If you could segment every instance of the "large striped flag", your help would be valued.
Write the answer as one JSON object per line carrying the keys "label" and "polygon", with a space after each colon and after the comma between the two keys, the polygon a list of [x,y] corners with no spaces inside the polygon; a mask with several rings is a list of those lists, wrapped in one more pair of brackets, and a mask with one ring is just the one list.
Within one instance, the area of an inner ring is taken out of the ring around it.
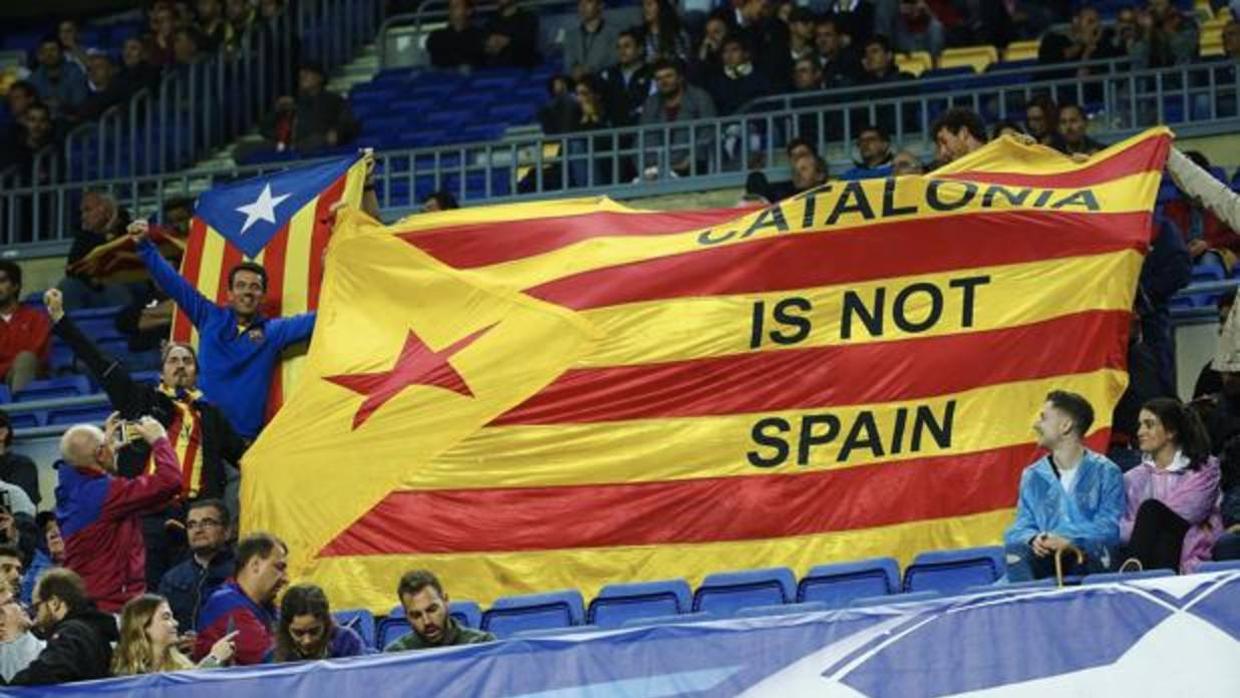
{"label": "large striped flag", "polygon": [[[461,417],[462,438],[424,450],[422,443],[437,428],[411,418],[361,439],[387,408],[370,409],[403,356],[394,337],[373,343],[355,327],[345,340],[318,335],[310,356],[356,352],[352,370],[318,373],[248,454],[243,506],[245,528],[266,528],[299,541],[294,574],[324,584],[337,605],[388,608],[401,571],[422,566],[440,572],[455,597],[488,602],[503,594],[571,587],[589,594],[608,582],[685,577],[695,583],[710,571],[784,565],[802,573],[814,564],[881,554],[908,560],[917,550],[994,543],[1011,518],[1021,471],[1036,456],[1031,424],[1048,391],[1061,388],[1086,395],[1100,416],[1087,440],[1104,449],[1110,412],[1126,384],[1126,338],[1135,286],[1152,231],[1151,212],[1171,136],[1162,128],[1119,143],[1080,165],[1046,148],[1002,140],[929,175],[830,184],[758,212],[641,213],[603,200],[536,203],[417,216],[372,234],[431,255],[470,283],[519,290],[527,300],[567,309],[602,335],[549,384],[471,431],[477,412]],[[391,398],[435,407],[436,424],[454,423],[462,393],[442,386]],[[429,286],[411,294],[397,328],[417,313],[452,308],[453,297]],[[559,354],[549,336],[546,347],[492,347],[517,366]],[[434,356],[446,357],[471,336],[471,326],[454,326],[426,344]],[[344,515],[312,513],[279,500],[287,478],[299,483],[295,495],[328,508],[346,504]],[[387,285],[405,262],[393,255],[359,276]],[[332,305],[328,298],[318,328],[358,308]],[[360,265],[333,244],[331,265]],[[485,378],[457,366],[466,382]]]}
{"label": "large striped flag", "polygon": [[[356,207],[360,202],[366,173],[364,159],[361,155],[338,158],[319,164],[212,188],[198,198],[180,273],[205,296],[221,304],[227,301],[228,270],[245,259],[261,263],[268,273],[268,288],[263,313],[270,317],[288,316],[318,309],[324,253],[332,231],[331,209],[338,201]],[[273,378],[268,401],[268,414],[274,413],[296,380],[305,348],[291,348],[280,370]],[[172,340],[197,344],[197,333],[187,315],[178,309],[171,330]]]}

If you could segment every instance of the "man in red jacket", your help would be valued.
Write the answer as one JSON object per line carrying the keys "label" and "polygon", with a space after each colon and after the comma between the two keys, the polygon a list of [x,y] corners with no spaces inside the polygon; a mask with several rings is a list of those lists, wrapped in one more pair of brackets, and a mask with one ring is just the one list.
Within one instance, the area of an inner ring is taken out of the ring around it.
{"label": "man in red jacket", "polygon": [[39,374],[45,372],[50,354],[50,322],[43,310],[21,305],[22,275],[21,267],[9,260],[0,260],[0,381],[4,381],[14,393],[22,389]]}
{"label": "man in red jacket", "polygon": [[65,546],[66,564],[83,578],[89,595],[103,611],[116,612],[130,599],[145,592],[145,550],[140,516],[165,509],[180,492],[182,473],[163,426],[148,415],[128,426],[150,445],[155,467],[152,472],[130,479],[116,476],[116,435],[122,426],[118,413],[113,413],[102,430],[92,425],[77,425],[70,428],[61,439],[61,452],[65,462],[58,469],[59,480],[56,512]]}

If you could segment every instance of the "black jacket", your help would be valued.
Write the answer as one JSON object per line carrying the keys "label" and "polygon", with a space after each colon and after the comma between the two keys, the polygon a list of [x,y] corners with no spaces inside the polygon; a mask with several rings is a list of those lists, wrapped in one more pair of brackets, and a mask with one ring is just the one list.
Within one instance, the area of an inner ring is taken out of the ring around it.
{"label": "black jacket", "polygon": [[0,480],[22,488],[36,506],[40,503],[40,497],[38,473],[35,463],[26,456],[10,452],[0,455]]}
{"label": "black jacket", "polygon": [[119,639],[117,623],[113,616],[99,611],[92,607],[69,614],[54,627],[45,648],[28,667],[14,676],[9,685],[45,685],[105,678],[109,676],[112,653],[111,644]]}
{"label": "black jacket", "polygon": [[637,125],[640,121],[642,109],[651,92],[652,71],[649,65],[643,65],[635,71],[626,83],[623,69],[617,64],[603,70],[600,75],[604,84],[606,112],[614,125],[618,127]]}
{"label": "black jacket", "polygon": [[231,549],[225,548],[212,558],[208,567],[201,567],[192,555],[165,573],[159,583],[158,593],[167,598],[170,607],[182,630],[196,630],[197,616],[207,598],[235,574],[235,556]]}
{"label": "black jacket", "polygon": [[[53,333],[67,344],[92,373],[107,395],[112,406],[127,420],[135,420],[149,414],[167,428],[179,412],[172,397],[155,387],[135,382],[119,363],[105,354],[65,316],[53,325]],[[202,473],[202,487],[195,493],[183,492],[187,499],[223,497],[226,480],[225,461],[237,465],[247,446],[220,409],[211,403],[199,399],[191,403],[201,423]],[[122,475],[132,477],[142,472],[148,460],[149,448],[144,442],[138,442],[120,451],[118,466]]]}

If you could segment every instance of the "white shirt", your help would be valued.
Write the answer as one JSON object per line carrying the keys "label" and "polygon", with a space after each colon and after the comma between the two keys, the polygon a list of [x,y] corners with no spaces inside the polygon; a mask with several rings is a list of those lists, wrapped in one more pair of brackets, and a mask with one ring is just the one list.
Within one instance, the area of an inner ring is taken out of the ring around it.
{"label": "white shirt", "polygon": [[1060,468],[1060,481],[1066,493],[1071,493],[1073,489],[1077,476],[1080,470],[1080,464],[1070,470],[1068,469]]}

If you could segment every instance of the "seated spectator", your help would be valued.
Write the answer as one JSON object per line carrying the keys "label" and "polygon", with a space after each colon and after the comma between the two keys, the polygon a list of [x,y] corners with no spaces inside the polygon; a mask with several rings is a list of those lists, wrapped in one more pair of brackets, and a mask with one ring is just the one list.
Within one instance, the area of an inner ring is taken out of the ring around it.
{"label": "seated spectator", "polygon": [[572,81],[567,75],[557,74],[547,80],[548,102],[539,108],[537,115],[538,121],[544,134],[551,135],[559,134],[571,130],[577,108],[572,87]]}
{"label": "seated spectator", "polygon": [[868,85],[913,80],[915,76],[900,70],[895,63],[891,43],[885,36],[875,35],[865,43],[863,64],[864,70],[860,83]]}
{"label": "seated spectator", "polygon": [[[46,374],[50,357],[50,325],[46,314],[35,308],[20,304],[23,279],[21,266],[9,260],[0,260],[0,376],[13,393],[20,391],[38,376]],[[11,433],[7,438],[11,444]]]}
{"label": "seated spectator", "polygon": [[276,100],[274,111],[268,114],[260,125],[260,132],[267,140],[267,144],[278,152],[290,149],[303,154],[350,143],[360,131],[360,127],[351,110],[347,100],[336,94],[324,89],[325,75],[323,68],[318,63],[304,63],[298,71],[298,93],[296,97],[282,96]]}
{"label": "seated spectator", "polygon": [[[1213,358],[1205,363],[1200,370],[1193,389],[1192,398],[1195,403],[1203,398],[1212,407],[1223,387],[1221,374],[1213,368]],[[1219,295],[1217,302],[1218,323],[1217,327],[1219,335],[1222,336],[1223,330],[1236,300],[1236,295],[1234,291]]]}
{"label": "seated spectator", "polygon": [[0,579],[12,592],[17,597],[21,597],[25,568],[24,555],[17,545],[4,541],[0,545]]}
{"label": "seated spectator", "polygon": [[65,563],[65,547],[54,512],[44,511],[35,515],[35,527],[41,542],[25,573],[19,591],[22,602],[29,603],[38,578],[45,571],[53,567],[63,567]]}
{"label": "seated spectator", "polygon": [[1059,105],[1059,115],[1058,119],[1059,131],[1062,140],[1060,151],[1068,155],[1089,156],[1107,147],[1087,135],[1089,119],[1080,106],[1069,103]]}
{"label": "seated spectator", "polygon": [[174,42],[174,35],[177,27],[174,13],[170,5],[166,3],[155,3],[149,13],[150,32],[146,37],[146,57],[151,64],[161,68],[175,63]]}
{"label": "seated spectator", "polygon": [[208,52],[215,52],[224,46],[233,42],[233,27],[225,20],[220,0],[197,0],[195,5],[197,18],[196,28],[203,41],[201,48]]}
{"label": "seated spectator", "polygon": [[1221,386],[1219,393],[1202,401],[1210,407],[1205,422],[1213,453],[1218,456],[1227,444],[1240,433],[1240,327],[1237,323],[1240,315],[1234,304],[1221,329],[1217,351],[1210,365],[1218,373]]}
{"label": "seated spectator", "polygon": [[358,656],[370,653],[360,635],[353,628],[335,624],[326,596],[321,588],[312,584],[301,584],[288,587],[281,600],[274,661],[279,662],[303,661]]}
{"label": "seated spectator", "polygon": [[276,615],[274,600],[286,584],[287,546],[279,539],[269,534],[258,532],[244,537],[237,545],[235,578],[212,592],[199,615],[193,657],[199,661],[208,654],[219,640],[236,630],[234,663],[240,665],[252,665],[269,661],[274,648],[273,627]]}
{"label": "seated spectator", "polygon": [[874,33],[874,29],[877,25],[876,20],[875,4],[869,0],[833,0],[828,4],[827,15],[833,17],[840,32],[850,37],[852,45],[866,47]]}
{"label": "seated spectator", "polygon": [[26,108],[18,139],[10,145],[4,166],[12,165],[16,168],[21,186],[51,186],[64,176],[63,158],[58,147],[59,140],[54,127],[52,110],[41,102],[34,102]]}
{"label": "seated spectator", "polygon": [[709,17],[705,25],[703,36],[694,55],[695,61],[696,76],[706,76],[722,69],[722,56],[723,43],[731,34],[730,24],[721,13],[717,12]]}
{"label": "seated spectator", "polygon": [[[760,55],[755,47],[750,46],[751,53],[756,59],[775,91],[784,92],[789,90],[794,65],[801,59],[818,60],[815,45],[815,24],[813,14],[805,8],[797,7],[790,10],[786,29],[768,30],[764,39],[767,43]],[[748,36],[753,36],[759,32],[750,32]]]}
{"label": "seated spectator", "polygon": [[541,60],[538,50],[539,22],[537,15],[519,7],[516,0],[497,0],[497,12],[487,24],[484,30],[483,53],[484,64],[491,67],[517,67],[528,68],[536,66]]}
{"label": "seated spectator", "polygon": [[5,579],[0,578],[0,686],[9,683],[17,673],[27,668],[45,648],[46,643],[30,632],[32,622],[23,608],[16,592]]}
{"label": "seated spectator", "polygon": [[225,17],[231,27],[234,41],[238,42],[247,35],[254,26],[258,18],[256,9],[250,0],[225,0]]}
{"label": "seated spectator", "polygon": [[1220,511],[1223,530],[1214,545],[1212,553],[1213,560],[1240,560],[1240,439],[1232,439],[1221,449],[1222,453],[1220,460],[1221,477],[1220,484],[1222,495]]}
{"label": "seated spectator", "polygon": [[[1064,391],[1051,391],[1034,426],[1038,446],[1050,452],[1023,471],[1015,520],[1005,533],[1007,581],[1018,582],[1055,575],[1054,554],[1063,553],[1064,573],[1096,572],[1108,570],[1112,565],[1112,549],[1119,543],[1119,520],[1124,511],[1125,499],[1123,478],[1117,466],[1106,458],[1086,448],[1083,441],[1093,422],[1093,408],[1082,396]],[[1071,545],[1085,553],[1085,562],[1080,564],[1075,556],[1066,552]]]}
{"label": "seated spectator", "polygon": [[1118,56],[1129,56],[1135,43],[1141,35],[1142,31],[1139,25],[1137,10],[1132,7],[1124,7],[1117,11],[1113,25],[1113,34],[1111,51]]}
{"label": "seated spectator", "polygon": [[[686,82],[678,62],[664,58],[654,65],[653,72],[657,91],[647,99],[642,111],[641,124],[646,125],[671,123],[716,117],[715,105],[708,92]],[[674,173],[681,176],[689,174],[692,168],[692,160],[700,161],[709,155],[713,141],[708,129],[703,129],[694,135],[685,130],[671,131],[668,145],[685,146],[666,149],[667,167]],[[658,166],[648,161],[645,174],[649,177],[658,172],[650,169]],[[689,149],[690,140],[694,141],[695,148]],[[659,139],[657,133],[654,139],[647,139],[656,143]]]}
{"label": "seated spectator", "polygon": [[912,175],[919,175],[925,172],[923,164],[919,158],[908,150],[902,150],[895,155],[891,162],[893,176]]}
{"label": "seated spectator", "polygon": [[909,53],[917,51],[925,51],[936,57],[942,52],[946,42],[944,26],[924,0],[901,0],[890,35],[893,47],[900,53]]}
{"label": "seated spectator", "polygon": [[[746,195],[755,199],[759,198],[768,203],[778,202],[795,194],[796,190],[792,180],[770,183],[761,171],[755,171],[748,174],[745,190]],[[804,156],[818,157],[812,145],[808,140],[798,137],[790,140],[785,149],[790,176],[795,176],[795,163]]]}
{"label": "seated spectator", "polygon": [[751,58],[750,49],[742,38],[734,36],[724,40],[722,55],[722,68],[707,77],[705,87],[711,96],[720,115],[730,115],[736,113],[742,106],[755,99],[772,93],[772,86],[765,74],[756,70]]}
{"label": "seated spectator", "polygon": [[[1232,269],[1240,252],[1240,236],[1219,219],[1216,214],[1206,208],[1201,198],[1182,191],[1179,197],[1162,205],[1164,216],[1175,224],[1184,237],[1189,253],[1195,261],[1208,253],[1216,254],[1221,261],[1224,269]],[[1185,151],[1185,155],[1204,170],[1209,171],[1211,167],[1209,160],[1199,151]]]}
{"label": "seated spectator", "polygon": [[88,595],[83,579],[74,572],[63,568],[51,568],[39,579],[34,594],[36,615],[33,625],[48,639],[46,645],[34,661],[10,680],[9,685],[49,685],[109,677],[113,643],[118,640],[117,624],[114,617],[95,608]]}
{"label": "seated spectator", "polygon": [[443,190],[430,193],[423,203],[423,212],[431,212],[455,209],[461,208],[460,207],[454,195]]}
{"label": "seated spectator", "polygon": [[863,68],[854,48],[846,43],[847,37],[840,32],[836,20],[830,17],[819,19],[815,27],[815,45],[820,66],[823,76],[823,83],[826,88],[848,87],[862,80]]}
{"label": "seated spectator", "polygon": [[930,132],[934,137],[936,145],[936,158],[939,165],[949,163],[982,147],[987,141],[984,126],[980,117],[968,108],[954,107],[942,113],[931,127]]}
{"label": "seated spectator", "polygon": [[131,37],[122,44],[122,66],[116,81],[132,94],[143,88],[157,88],[160,78],[160,68],[148,60],[148,45],[139,39]]}
{"label": "seated spectator", "polygon": [[635,125],[640,121],[643,107],[651,91],[652,71],[646,63],[639,35],[630,30],[619,33],[616,43],[616,63],[603,71],[600,76],[604,84],[606,110],[615,126],[619,127]]}
{"label": "seated spectator", "polygon": [[1171,0],[1149,0],[1146,12],[1137,14],[1138,33],[1129,50],[1135,68],[1156,68],[1190,63],[1196,58],[1198,51],[1198,29],[1195,21],[1181,13]]}
{"label": "seated spectator", "polygon": [[792,176],[793,196],[818,187],[826,183],[829,175],[828,168],[825,160],[818,155],[802,155],[792,162]]}
{"label": "seated spectator", "polygon": [[66,59],[76,64],[85,71],[88,48],[81,46],[79,26],[74,19],[66,19],[59,22],[57,26],[57,38]]}
{"label": "seated spectator", "polygon": [[1240,60],[1240,20],[1233,18],[1223,27],[1222,34],[1224,53],[1225,58],[1233,61]]}
{"label": "seated spectator", "polygon": [[220,499],[198,499],[188,505],[185,526],[191,555],[184,561],[168,570],[159,582],[159,594],[167,599],[174,616],[181,627],[190,632],[196,631],[199,614],[204,604],[214,591],[223,585],[233,576],[235,569],[235,556],[228,542],[231,536],[231,514]]}
{"label": "seated spectator", "polygon": [[795,92],[816,92],[825,88],[823,73],[820,63],[813,58],[801,58],[794,63],[792,75],[792,87]]}
{"label": "seated spectator", "polygon": [[140,516],[164,510],[181,491],[181,469],[164,427],[152,417],[145,417],[127,426],[152,448],[154,470],[131,478],[117,477],[117,438],[122,427],[119,415],[113,413],[102,430],[92,425],[77,425],[69,428],[61,438],[61,450],[64,463],[58,469],[56,516],[62,527],[68,566],[81,575],[91,596],[104,611],[116,612],[127,600],[146,591],[145,549]]}
{"label": "seated spectator", "polygon": [[22,571],[32,562],[37,549],[39,536],[35,522],[35,506],[20,487],[6,482],[0,482],[0,546],[8,546],[18,552],[20,565],[11,581],[16,589],[20,592],[23,575]]}
{"label": "seated spectator", "polygon": [[1138,441],[1144,457],[1141,464],[1124,475],[1127,504],[1126,513],[1120,521],[1120,537],[1126,546],[1127,554],[1139,561],[1144,569],[1173,569],[1185,574],[1194,572],[1200,563],[1210,559],[1213,544],[1223,528],[1218,509],[1220,474],[1218,460],[1210,455],[1208,435],[1196,414],[1175,398],[1156,398],[1145,403],[1139,416]]}
{"label": "seated spectator", "polygon": [[1062,151],[1062,137],[1059,132],[1059,108],[1049,96],[1043,94],[1035,97],[1027,104],[1025,126],[1027,131],[1038,143]]}
{"label": "seated spectator", "polygon": [[86,55],[86,69],[89,82],[89,93],[81,104],[67,113],[68,120],[72,123],[77,123],[94,120],[108,109],[125,101],[129,95],[128,88],[116,80],[116,69],[110,56],[106,53],[92,48]]}
{"label": "seated spectator", "polygon": [[841,178],[845,180],[887,176],[890,172],[890,165],[894,156],[891,147],[890,138],[885,130],[881,126],[870,125],[860,127],[856,141],[856,150],[857,158],[854,162],[854,167],[843,174]]}
{"label": "seated spectator", "polygon": [[[8,413],[0,408],[0,481],[19,487],[36,507],[41,500],[37,467],[31,459],[24,455],[13,452],[11,448],[15,437]],[[0,263],[0,289],[3,288],[3,274],[6,273]]]}
{"label": "seated spectator", "polygon": [[643,48],[645,60],[653,63],[661,59],[685,60],[689,54],[689,38],[683,28],[675,6],[668,0],[642,0],[642,24],[634,29],[640,38],[640,44]]}
{"label": "seated spectator", "polygon": [[179,66],[186,66],[196,63],[205,57],[203,50],[206,41],[195,26],[190,25],[176,28],[173,38],[173,49],[174,63]]}
{"label": "seated spectator", "polygon": [[5,100],[10,122],[5,133],[0,135],[0,162],[7,162],[11,157],[10,153],[25,135],[25,130],[23,124],[27,109],[33,104],[38,103],[38,94],[36,89],[28,80],[18,80],[10,85],[5,95]]}
{"label": "seated spectator", "polygon": [[496,639],[492,633],[465,627],[448,613],[449,598],[435,574],[425,570],[414,570],[402,575],[397,588],[397,594],[412,631],[387,645],[384,652],[394,652],[490,642]]}
{"label": "seated spectator", "polygon": [[[1099,12],[1092,6],[1082,5],[1074,15],[1067,34],[1049,32],[1043,36],[1039,45],[1038,60],[1039,64],[1057,64],[1082,62],[1114,58],[1120,56],[1112,30],[1103,26]],[[1092,73],[1102,72],[1106,69],[1082,67],[1075,71],[1076,77],[1086,77]],[[1064,74],[1056,73],[1053,77],[1069,77],[1072,73]]]}
{"label": "seated spectator", "polygon": [[1004,136],[1021,137],[1027,135],[1018,123],[1007,120],[1003,120],[996,123],[992,126],[990,140],[996,140]]}
{"label": "seated spectator", "polygon": [[439,68],[476,67],[483,65],[483,44],[485,37],[482,31],[472,24],[473,7],[471,0],[449,0],[447,25],[432,32],[427,41],[427,48],[432,66]]}
{"label": "seated spectator", "polygon": [[578,15],[581,22],[565,32],[563,63],[573,80],[579,80],[586,75],[599,72],[610,64],[615,43],[620,27],[606,21],[603,0],[578,0]]}
{"label": "seated spectator", "polygon": [[113,281],[106,271],[82,269],[78,263],[85,259],[95,248],[125,236],[131,218],[128,210],[120,207],[113,196],[103,191],[96,190],[86,192],[82,197],[80,205],[80,229],[75,235],[67,258],[66,275],[57,285],[64,296],[64,308],[70,311],[88,308],[122,306],[133,300],[134,285]]}
{"label": "seated spectator", "polygon": [[200,668],[213,668],[227,665],[235,651],[234,639],[236,632],[224,636],[213,645],[210,652],[196,665],[179,650],[178,645],[181,639],[178,633],[178,623],[166,599],[156,594],[144,594],[128,601],[121,611],[119,637],[112,659],[112,673],[117,676],[135,675]]}
{"label": "seated spectator", "polygon": [[60,118],[76,109],[88,96],[87,78],[82,68],[77,64],[65,59],[59,40],[53,36],[43,38],[36,53],[38,66],[31,74],[29,80],[37,91],[44,104],[48,106],[54,118]]}

